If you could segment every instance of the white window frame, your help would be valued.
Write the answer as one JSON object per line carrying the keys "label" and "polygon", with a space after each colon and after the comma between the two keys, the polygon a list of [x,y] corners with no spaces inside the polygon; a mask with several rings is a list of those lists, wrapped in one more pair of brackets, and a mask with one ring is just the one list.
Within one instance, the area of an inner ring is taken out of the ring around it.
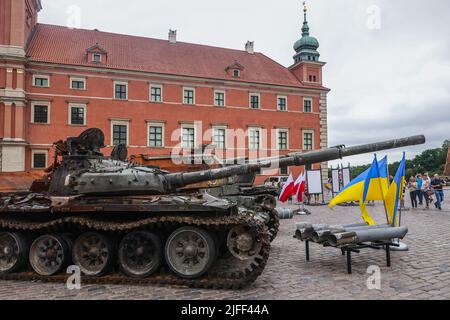
{"label": "white window frame", "polygon": [[[128,86],[128,82],[124,81],[114,81],[113,90],[113,94],[114,100],[124,101],[128,100],[129,93]],[[125,99],[117,98],[116,95],[116,89],[115,91],[116,85],[125,85],[126,87],[126,97]]]}
{"label": "white window frame", "polygon": [[[68,124],[71,126],[86,126],[87,124],[87,106],[86,104],[70,103],[69,102],[68,109]],[[84,110],[84,115],[83,124],[72,124],[72,114],[71,109],[75,107],[79,108],[83,108]]]}
{"label": "white window frame", "polygon": [[[232,69],[232,76],[236,78],[240,78],[241,77],[241,73],[239,69]],[[237,72],[237,77],[235,74],[236,70]]]}
{"label": "white window frame", "polygon": [[[182,100],[184,105],[195,105],[196,103],[196,92],[195,88],[191,87],[183,87],[183,95]],[[185,91],[188,91],[186,90],[193,91],[193,103],[187,103],[185,99]]]}
{"label": "white window frame", "polygon": [[[75,90],[86,90],[86,78],[82,77],[70,77],[70,81],[69,85],[70,89]],[[77,88],[73,88],[72,86],[72,82],[75,81],[79,81],[83,82],[83,88],[81,89]]]}
{"label": "white window frame", "polygon": [[[289,129],[277,129],[276,132],[277,146],[277,150],[280,151],[286,151],[290,150],[289,132]],[[281,132],[287,133],[286,134],[286,149],[281,149],[279,136]]]}
{"label": "white window frame", "polygon": [[113,129],[114,125],[125,125],[127,128],[127,140],[126,145],[129,146],[130,144],[129,135],[130,137],[130,132],[129,128],[130,126],[130,122],[125,120],[112,120],[110,129],[111,131],[110,142],[110,146],[114,147],[114,133]]}
{"label": "white window frame", "polygon": [[[197,147],[197,129],[195,124],[182,124],[181,127],[180,139],[181,145],[182,148],[185,149],[191,148],[192,149]],[[187,129],[189,128],[194,129],[194,145],[191,147],[187,147],[184,145],[183,136],[183,132],[185,128]]]}
{"label": "white window frame", "polygon": [[[283,95],[278,95],[277,98],[277,109],[278,111],[282,111],[284,112],[288,111],[288,101],[287,96]],[[285,99],[286,103],[285,106],[286,109],[285,110],[281,110],[280,107],[279,103],[279,99]]]}
{"label": "white window frame", "polygon": [[[261,108],[261,97],[260,93],[250,93],[249,96],[249,108],[253,110],[260,110]],[[253,96],[257,96],[258,98],[258,108],[253,108],[252,105],[252,101],[251,101]]]}
{"label": "white window frame", "polygon": [[[92,55],[92,62],[97,63],[101,63],[102,61],[102,54],[97,52],[93,52]],[[95,56],[97,56],[97,55],[101,58],[97,61],[95,60]]]}
{"label": "white window frame", "polygon": [[[165,148],[165,124],[160,122],[148,122],[147,125],[147,146],[150,148],[156,149]],[[150,143],[150,127],[161,127],[162,129],[162,145],[159,147],[151,146]]]}
{"label": "white window frame", "polygon": [[[304,99],[303,97],[303,113],[313,113],[313,99],[309,97],[305,97]],[[305,109],[306,105],[305,105],[307,100],[308,101],[311,103],[311,110],[310,112],[306,112]]]}
{"label": "white window frame", "polygon": [[[51,124],[51,102],[46,101],[42,101],[42,102],[37,101],[31,103],[31,123],[33,124],[42,125],[46,125]],[[47,122],[45,123],[36,123],[34,119],[34,113],[36,104],[38,106],[47,106]]]}
{"label": "white window frame", "polygon": [[[46,169],[48,166],[48,150],[42,149],[32,149],[31,152],[32,152],[31,161],[31,168],[37,170]],[[45,167],[41,168],[36,168],[34,165],[34,158],[36,154],[45,154]]]}
{"label": "white window frame", "polygon": [[[48,75],[37,74],[33,74],[32,83],[33,81],[32,86],[34,87],[45,88],[49,88],[51,86],[50,81],[50,76]],[[36,78],[42,78],[47,79],[48,84],[49,85],[45,86],[36,85]]]}
{"label": "white window frame", "polygon": [[[213,126],[212,129],[213,129],[212,144],[219,150],[223,150],[227,149],[227,138],[228,134],[227,133],[228,127],[226,126]],[[216,135],[216,130],[225,130],[224,143],[224,144],[223,148],[220,147],[214,144],[214,138]]]}
{"label": "white window frame", "polygon": [[[262,148],[262,128],[260,127],[249,127],[247,131],[248,131],[247,135],[248,139],[248,149],[251,150],[261,150]],[[258,131],[259,133],[259,137],[258,148],[255,148],[253,145],[252,147],[251,136],[251,132],[253,131]]]}
{"label": "white window frame", "polygon": [[[157,84],[150,84],[149,89],[149,101],[155,103],[162,103],[164,102],[163,93],[163,85]],[[161,91],[161,100],[159,101],[153,101],[152,98],[152,88],[159,88]]]}
{"label": "white window frame", "polygon": [[[302,150],[305,151],[314,151],[315,149],[315,131],[311,129],[306,129],[302,130]],[[307,133],[311,133],[312,135],[312,148],[311,150],[307,150],[305,144],[305,134]]]}
{"label": "white window frame", "polygon": [[[214,90],[214,106],[219,107],[226,107],[226,91],[224,90]],[[223,106],[219,106],[216,102],[216,94],[219,94],[217,93],[222,93],[224,97],[224,104]]]}

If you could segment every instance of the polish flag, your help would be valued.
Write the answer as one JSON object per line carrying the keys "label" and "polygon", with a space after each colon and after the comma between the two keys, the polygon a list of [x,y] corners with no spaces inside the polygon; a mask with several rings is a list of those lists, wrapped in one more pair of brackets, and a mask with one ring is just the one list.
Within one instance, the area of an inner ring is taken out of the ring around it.
{"label": "polish flag", "polygon": [[280,194],[279,200],[284,203],[288,200],[290,196],[294,194],[293,192],[294,190],[294,180],[291,174],[284,185]]}
{"label": "polish flag", "polygon": [[298,202],[302,202],[303,200],[303,194],[305,190],[306,180],[305,173],[303,172],[297,179],[294,184],[294,189],[292,193],[297,195],[297,200]]}

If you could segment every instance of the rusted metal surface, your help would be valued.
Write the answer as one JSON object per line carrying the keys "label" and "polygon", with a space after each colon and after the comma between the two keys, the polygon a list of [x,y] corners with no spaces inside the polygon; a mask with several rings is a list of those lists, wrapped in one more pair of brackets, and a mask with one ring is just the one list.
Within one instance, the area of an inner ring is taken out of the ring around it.
{"label": "rusted metal surface", "polygon": [[33,171],[31,172],[7,173],[0,173],[0,193],[28,191],[35,180],[42,179],[45,174],[43,171]]}
{"label": "rusted metal surface", "polygon": [[[56,232],[63,232],[69,228],[78,228],[80,232],[93,231],[111,232],[115,234],[121,234],[144,228],[171,229],[186,225],[197,226],[216,234],[223,231],[239,226],[244,226],[252,228],[259,239],[261,247],[258,255],[251,259],[244,261],[225,255],[217,259],[208,274],[197,279],[182,279],[172,274],[163,268],[159,273],[143,279],[134,279],[119,273],[113,273],[100,277],[83,277],[83,283],[112,283],[178,285],[200,288],[233,289],[240,289],[255,281],[263,271],[269,257],[270,246],[269,235],[263,223],[256,221],[249,215],[234,215],[226,217],[216,218],[193,216],[160,216],[132,221],[102,220],[99,216],[95,217],[91,216],[75,216],[59,218],[48,218],[43,221],[37,222],[15,217],[4,216],[0,221],[0,229],[7,230],[19,230],[45,234],[49,230]],[[41,276],[28,270],[21,273],[0,275],[0,279],[9,280],[36,280],[52,282],[65,282],[68,277],[63,275],[47,276]]]}

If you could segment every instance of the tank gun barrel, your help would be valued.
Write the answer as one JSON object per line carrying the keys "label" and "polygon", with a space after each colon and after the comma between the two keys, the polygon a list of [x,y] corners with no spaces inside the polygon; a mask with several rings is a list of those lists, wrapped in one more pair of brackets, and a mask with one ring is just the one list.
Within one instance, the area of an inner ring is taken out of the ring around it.
{"label": "tank gun barrel", "polygon": [[409,137],[349,147],[342,146],[329,148],[310,152],[293,154],[287,157],[281,157],[277,159],[266,159],[255,163],[251,163],[240,165],[236,165],[227,167],[194,172],[178,173],[168,174],[166,178],[173,190],[190,184],[230,177],[236,175],[242,175],[257,172],[265,168],[269,168],[273,165],[278,165],[279,167],[300,166],[340,159],[350,156],[399,148],[409,146],[424,144],[426,140],[424,135],[418,135]]}

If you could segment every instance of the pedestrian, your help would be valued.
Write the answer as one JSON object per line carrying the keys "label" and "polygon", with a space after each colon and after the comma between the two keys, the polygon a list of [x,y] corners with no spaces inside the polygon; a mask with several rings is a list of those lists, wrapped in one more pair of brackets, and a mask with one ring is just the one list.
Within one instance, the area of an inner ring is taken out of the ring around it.
{"label": "pedestrian", "polygon": [[440,178],[439,174],[435,174],[434,177],[431,182],[431,186],[433,189],[436,196],[436,198],[435,207],[439,209],[440,210],[442,210],[442,203],[444,200],[443,187],[445,184],[444,180]]}
{"label": "pedestrian", "polygon": [[417,196],[419,201],[419,205],[422,206],[423,204],[423,198],[422,185],[423,181],[422,176],[420,173],[416,176],[417,186],[418,184]]}
{"label": "pedestrian", "polygon": [[418,188],[416,180],[414,176],[411,176],[407,185],[408,191],[409,191],[411,200],[412,208],[417,208],[417,192]]}
{"label": "pedestrian", "polygon": [[431,185],[427,175],[425,173],[422,177],[422,183],[420,189],[423,196],[425,200],[426,204],[426,209],[429,209],[429,204],[430,204],[432,199],[431,196]]}

